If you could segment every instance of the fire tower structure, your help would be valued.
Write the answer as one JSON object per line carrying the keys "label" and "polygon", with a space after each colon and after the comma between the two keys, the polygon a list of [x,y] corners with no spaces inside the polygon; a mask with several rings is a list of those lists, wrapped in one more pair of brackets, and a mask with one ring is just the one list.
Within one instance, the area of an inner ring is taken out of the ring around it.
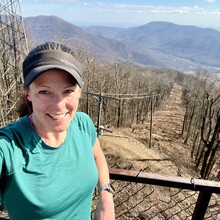
{"label": "fire tower structure", "polygon": [[22,18],[21,13],[19,0],[0,0],[0,127],[5,125],[9,123],[17,118],[15,108],[20,98],[22,91],[22,78],[21,63],[28,51],[25,32]]}

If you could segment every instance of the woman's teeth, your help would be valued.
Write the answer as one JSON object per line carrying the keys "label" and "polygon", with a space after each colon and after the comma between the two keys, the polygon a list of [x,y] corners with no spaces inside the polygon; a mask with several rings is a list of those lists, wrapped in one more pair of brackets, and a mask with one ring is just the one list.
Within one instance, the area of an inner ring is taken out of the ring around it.
{"label": "woman's teeth", "polygon": [[48,115],[54,119],[61,119],[65,117],[66,113],[64,114],[50,114]]}

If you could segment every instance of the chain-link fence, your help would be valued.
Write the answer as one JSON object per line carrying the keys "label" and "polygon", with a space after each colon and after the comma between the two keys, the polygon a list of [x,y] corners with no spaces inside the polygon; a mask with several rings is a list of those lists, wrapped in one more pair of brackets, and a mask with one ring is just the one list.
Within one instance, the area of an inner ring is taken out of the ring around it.
{"label": "chain-link fence", "polygon": [[[197,187],[195,185],[195,190],[180,188],[163,186],[159,185],[159,181],[164,185],[161,178],[150,180],[157,185],[144,183],[143,178],[138,178],[138,174],[136,177],[128,170],[121,170],[121,173],[126,174],[126,179],[121,178],[120,174],[111,178],[111,183],[115,190],[114,200],[115,204],[116,219],[121,220],[127,220],[125,219],[134,220],[178,220],[197,219],[220,220],[220,194],[211,193],[211,198],[208,207],[205,204],[206,200],[199,201],[201,191],[197,191]],[[97,194],[94,198],[93,207],[94,212],[97,202]],[[184,181],[181,183],[181,177],[177,177],[178,183],[184,186]],[[218,192],[220,192],[220,185],[217,181],[212,183],[217,183]],[[205,214],[201,219],[202,212],[201,207],[203,207]],[[200,180],[205,184],[211,182],[209,181]],[[198,204],[200,210],[195,211]],[[138,171],[137,174],[143,173],[143,171]],[[190,184],[194,185],[193,180]],[[211,185],[207,184],[207,187]],[[210,188],[207,188],[209,192]]]}

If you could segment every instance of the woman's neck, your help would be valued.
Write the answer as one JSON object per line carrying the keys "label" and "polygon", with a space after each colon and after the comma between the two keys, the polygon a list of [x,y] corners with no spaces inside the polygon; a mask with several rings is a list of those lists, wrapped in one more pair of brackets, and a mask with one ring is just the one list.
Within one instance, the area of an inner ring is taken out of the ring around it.
{"label": "woman's neck", "polygon": [[52,147],[58,148],[65,140],[67,132],[66,131],[61,133],[42,133],[35,129],[36,132],[46,144]]}
{"label": "woman's neck", "polygon": [[60,132],[56,133],[52,132],[42,132],[38,130],[40,129],[36,129],[38,128],[34,125],[32,118],[32,115],[30,115],[29,118],[31,124],[35,131],[41,138],[44,142],[45,143],[50,146],[53,147],[58,148],[65,140],[67,133],[67,131]]}

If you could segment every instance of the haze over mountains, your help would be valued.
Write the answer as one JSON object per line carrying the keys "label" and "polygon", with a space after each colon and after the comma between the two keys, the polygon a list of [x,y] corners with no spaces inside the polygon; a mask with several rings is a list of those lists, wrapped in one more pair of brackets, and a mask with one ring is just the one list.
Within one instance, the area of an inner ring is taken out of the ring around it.
{"label": "haze over mountains", "polygon": [[84,27],[80,27],[70,23],[56,16],[38,16],[36,17],[28,17],[24,19],[24,23],[27,34],[30,39],[37,43],[41,43],[45,41],[56,41],[61,39],[65,39],[69,45],[83,48],[94,55],[100,62],[110,62],[116,59],[127,60],[131,60],[136,63],[145,66],[162,67],[175,69],[183,71],[195,70],[197,68],[203,66],[203,67],[218,71],[220,70],[220,32],[216,30],[208,28],[200,28],[195,26],[179,25],[167,22],[151,22],[145,25],[126,29],[120,28],[98,26]]}

